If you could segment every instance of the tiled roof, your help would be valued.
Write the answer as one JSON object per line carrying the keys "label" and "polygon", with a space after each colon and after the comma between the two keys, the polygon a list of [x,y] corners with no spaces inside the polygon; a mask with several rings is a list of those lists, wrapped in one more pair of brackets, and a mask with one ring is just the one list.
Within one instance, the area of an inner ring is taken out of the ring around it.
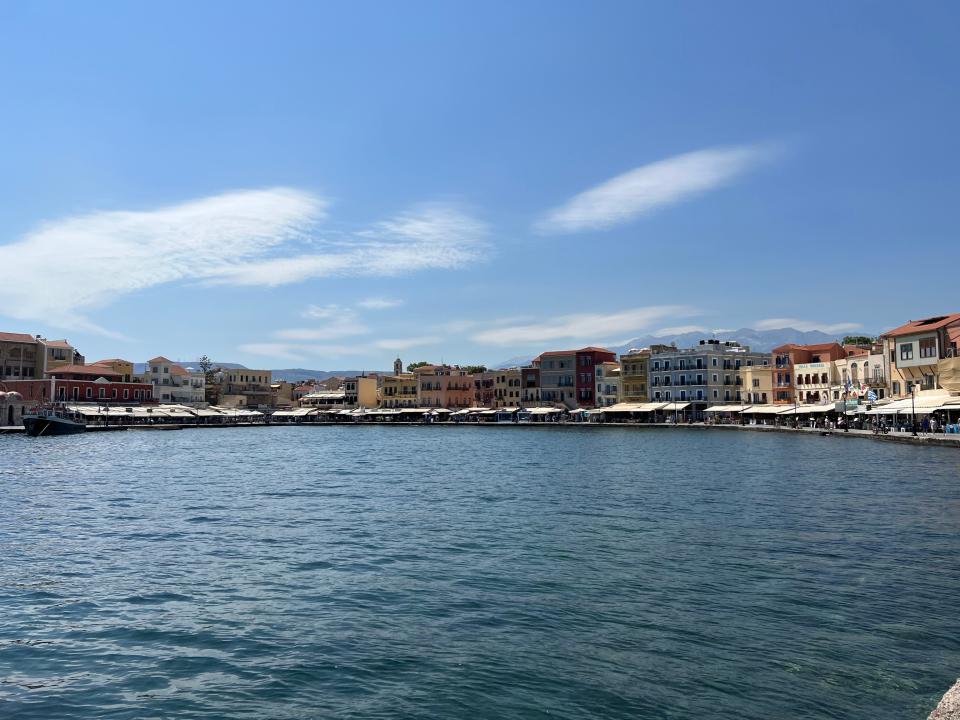
{"label": "tiled roof", "polygon": [[63,375],[68,374],[81,375],[85,375],[97,377],[110,377],[119,378],[120,374],[108,368],[98,365],[65,365],[48,371],[48,374],[55,375]]}
{"label": "tiled roof", "polygon": [[892,337],[915,334],[935,330],[952,325],[956,323],[960,323],[960,313],[955,313],[943,316],[938,316],[917,321],[911,321],[906,324],[882,334],[881,337]]}
{"label": "tiled roof", "polygon": [[113,358],[111,359],[102,359],[97,361],[93,363],[87,363],[94,365],[104,365],[114,363],[133,363],[130,361],[118,358]]}
{"label": "tiled roof", "polygon": [[69,349],[73,350],[75,348],[68,343],[65,339],[61,340],[48,340],[44,341],[47,346],[57,348]]}
{"label": "tiled roof", "polygon": [[25,343],[36,344],[37,342],[36,338],[32,335],[21,333],[0,332],[0,341],[5,342]]}
{"label": "tiled roof", "polygon": [[172,361],[163,356],[159,356],[148,361],[148,364],[172,364]]}
{"label": "tiled roof", "polygon": [[171,375],[184,376],[190,376],[190,372],[178,365],[172,364],[170,369]]}

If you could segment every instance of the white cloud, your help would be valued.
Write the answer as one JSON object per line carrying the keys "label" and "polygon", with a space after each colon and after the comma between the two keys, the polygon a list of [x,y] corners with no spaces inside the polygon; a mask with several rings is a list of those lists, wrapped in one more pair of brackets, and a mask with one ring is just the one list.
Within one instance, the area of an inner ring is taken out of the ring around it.
{"label": "white cloud", "polygon": [[453,206],[437,204],[421,206],[334,242],[325,243],[315,237],[316,225],[328,215],[326,199],[294,188],[231,192],[148,211],[103,211],[46,223],[17,240],[0,246],[0,268],[16,268],[16,272],[6,273],[0,286],[0,307],[5,316],[79,330],[110,334],[88,318],[89,312],[139,290],[174,282],[199,281],[210,284],[278,285],[331,275],[395,275],[427,269],[460,267],[477,259],[486,239],[486,226]]}
{"label": "white cloud", "polygon": [[859,329],[861,325],[857,323],[845,322],[832,324],[791,318],[771,318],[755,322],[753,326],[755,330],[767,330],[789,328],[801,331],[809,331],[818,330],[828,334],[851,332]]}
{"label": "white cloud", "polygon": [[221,275],[216,281],[229,284],[274,286],[298,282],[309,278],[337,275],[364,276],[394,276],[427,269],[449,269],[462,267],[477,260],[485,244],[486,226],[453,206],[436,203],[424,205],[354,234],[349,242],[332,244],[330,252],[319,254],[307,254],[239,264]]}
{"label": "white cloud", "polygon": [[634,308],[610,314],[578,314],[563,316],[554,319],[528,324],[488,328],[471,336],[474,341],[483,344],[529,346],[533,344],[557,340],[569,340],[583,343],[604,341],[609,342],[624,338],[628,334],[647,329],[655,323],[665,318],[697,315],[697,310],[684,306],[669,305]]}
{"label": "white cloud", "polygon": [[379,349],[398,350],[403,350],[415,347],[440,343],[442,338],[435,336],[424,336],[420,337],[389,339],[383,339],[375,342],[374,346]]}
{"label": "white cloud", "polygon": [[329,304],[324,306],[320,306],[311,304],[301,313],[302,317],[310,319],[326,319],[341,316],[345,313],[352,313],[351,309],[334,304]]}
{"label": "white cloud", "polygon": [[653,335],[657,337],[661,337],[673,335],[678,335],[695,332],[700,333],[706,333],[710,332],[704,327],[695,325],[688,325],[686,326],[679,326],[662,328],[654,332]]}
{"label": "white cloud", "polygon": [[535,229],[542,234],[555,234],[604,229],[628,222],[660,208],[677,203],[725,184],[772,157],[776,151],[769,145],[745,145],[741,146],[713,148],[683,154],[636,168],[576,195],[561,206],[549,211],[535,225]]}
{"label": "white cloud", "polygon": [[401,306],[404,302],[401,300],[388,298],[372,297],[360,301],[356,304],[362,308],[370,310],[382,310],[395,308]]}

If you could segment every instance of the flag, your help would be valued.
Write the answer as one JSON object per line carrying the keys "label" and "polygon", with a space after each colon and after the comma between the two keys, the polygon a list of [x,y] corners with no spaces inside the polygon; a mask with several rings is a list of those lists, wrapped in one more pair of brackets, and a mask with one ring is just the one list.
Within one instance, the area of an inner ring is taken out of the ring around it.
{"label": "flag", "polygon": [[876,402],[878,398],[876,392],[872,389],[867,392],[867,400],[870,402]]}

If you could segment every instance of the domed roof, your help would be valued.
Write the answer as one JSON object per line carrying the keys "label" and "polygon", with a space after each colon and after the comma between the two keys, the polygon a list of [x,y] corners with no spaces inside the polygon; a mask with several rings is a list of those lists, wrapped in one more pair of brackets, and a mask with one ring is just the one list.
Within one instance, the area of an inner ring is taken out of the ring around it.
{"label": "domed roof", "polygon": [[21,400],[23,399],[21,393],[14,391],[6,393],[6,398],[8,402],[10,401]]}

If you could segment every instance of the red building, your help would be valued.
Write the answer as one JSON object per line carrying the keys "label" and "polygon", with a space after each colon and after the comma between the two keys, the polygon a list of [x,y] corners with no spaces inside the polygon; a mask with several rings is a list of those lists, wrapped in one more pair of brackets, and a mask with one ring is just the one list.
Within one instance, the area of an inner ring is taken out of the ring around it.
{"label": "red building", "polygon": [[808,345],[786,344],[773,349],[773,402],[781,404],[791,404],[795,403],[796,382],[794,365],[821,362],[826,363],[847,357],[850,353],[837,342]]}
{"label": "red building", "polygon": [[597,347],[586,347],[576,351],[576,396],[580,407],[594,407],[596,403],[595,391],[596,385],[596,366],[606,362],[618,362],[616,353]]}
{"label": "red building", "polygon": [[48,372],[50,379],[36,380],[6,381],[8,388],[20,393],[28,404],[49,402],[52,387],[53,400],[60,402],[86,402],[108,404],[124,404],[153,403],[152,384],[133,382],[124,382],[121,374],[103,366],[67,365]]}

